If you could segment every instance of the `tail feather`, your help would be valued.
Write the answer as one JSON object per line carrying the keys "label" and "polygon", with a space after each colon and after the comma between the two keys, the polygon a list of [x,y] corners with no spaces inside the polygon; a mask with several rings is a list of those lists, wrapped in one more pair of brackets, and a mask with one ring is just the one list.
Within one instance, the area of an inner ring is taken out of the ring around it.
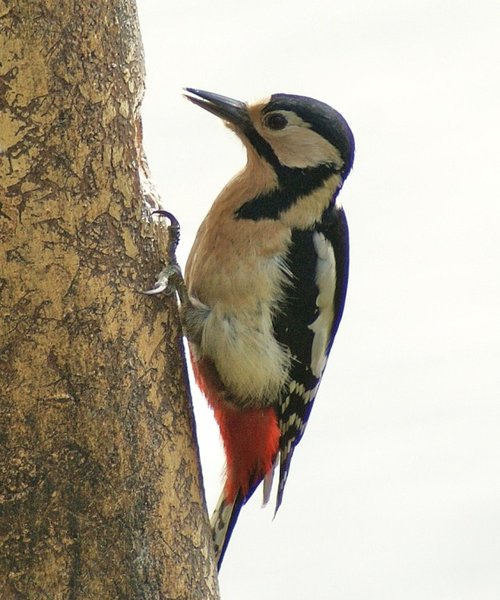
{"label": "tail feather", "polygon": [[263,507],[266,506],[270,499],[271,494],[274,476],[275,469],[278,463],[279,459],[279,452],[275,459],[272,467],[266,474],[263,481]]}
{"label": "tail feather", "polygon": [[285,449],[280,452],[280,464],[279,479],[274,516],[276,516],[277,512],[281,505],[283,499],[284,491],[288,476],[291,461],[293,456],[294,447],[291,443],[286,449]]}
{"label": "tail feather", "polygon": [[241,492],[236,495],[234,501],[228,502],[223,491],[216,506],[211,519],[211,524],[214,547],[218,570],[220,570],[221,564],[235,525],[244,502]]}
{"label": "tail feather", "polygon": [[[257,477],[253,482],[245,496],[240,488],[233,500],[228,500],[226,489],[223,489],[211,518],[211,525],[214,548],[219,571],[228,545],[242,506],[250,499],[263,480],[261,477]],[[264,477],[264,505],[268,502],[271,489],[274,467],[277,462],[276,458],[275,464],[268,474]]]}

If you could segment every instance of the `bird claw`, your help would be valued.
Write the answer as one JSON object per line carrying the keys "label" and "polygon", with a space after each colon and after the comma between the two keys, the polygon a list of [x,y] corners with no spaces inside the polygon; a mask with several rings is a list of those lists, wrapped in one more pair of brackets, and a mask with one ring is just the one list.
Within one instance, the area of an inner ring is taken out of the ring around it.
{"label": "bird claw", "polygon": [[180,225],[179,222],[173,214],[163,209],[159,209],[154,211],[150,214],[155,215],[159,215],[165,217],[169,219],[171,223],[170,227],[177,229],[180,229]]}
{"label": "bird claw", "polygon": [[173,214],[165,210],[161,209],[153,212],[152,214],[166,217],[170,220],[169,233],[169,244],[167,254],[167,264],[159,274],[153,288],[142,292],[144,295],[157,295],[165,292],[170,295],[177,292],[182,303],[187,301],[188,295],[183,279],[181,270],[177,262],[175,253],[180,237],[180,226],[179,222]]}
{"label": "bird claw", "polygon": [[176,292],[178,288],[178,283],[181,278],[182,280],[182,275],[180,267],[176,264],[169,264],[159,273],[157,280],[152,288],[142,292],[146,295],[157,295],[167,291],[169,295]]}
{"label": "bird claw", "polygon": [[160,294],[166,290],[168,286],[167,284],[161,283],[158,280],[151,289],[142,291],[143,294],[148,295],[155,295]]}

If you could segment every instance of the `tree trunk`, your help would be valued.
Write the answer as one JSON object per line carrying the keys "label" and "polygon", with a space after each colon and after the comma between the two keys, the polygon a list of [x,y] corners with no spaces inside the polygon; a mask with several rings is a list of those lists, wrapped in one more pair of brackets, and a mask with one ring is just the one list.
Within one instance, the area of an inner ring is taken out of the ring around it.
{"label": "tree trunk", "polygon": [[143,92],[143,59],[134,0],[15,0],[0,0],[0,551],[0,599],[215,599],[219,597],[187,386],[178,319],[174,301],[146,297],[137,291],[151,286],[166,249],[165,229],[146,220],[153,198],[143,191],[148,174],[141,147],[139,108]]}

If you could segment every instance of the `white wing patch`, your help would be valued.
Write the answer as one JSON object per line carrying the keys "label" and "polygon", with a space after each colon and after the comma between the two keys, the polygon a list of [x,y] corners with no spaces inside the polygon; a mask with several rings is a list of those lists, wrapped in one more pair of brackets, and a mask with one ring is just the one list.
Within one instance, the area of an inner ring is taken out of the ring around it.
{"label": "white wing patch", "polygon": [[316,276],[316,283],[319,291],[316,301],[319,312],[318,317],[309,327],[314,333],[311,355],[311,370],[315,377],[320,378],[327,361],[326,350],[328,344],[334,317],[334,298],[336,283],[336,263],[332,245],[328,241],[322,233],[316,232],[313,235],[313,241],[317,255]]}

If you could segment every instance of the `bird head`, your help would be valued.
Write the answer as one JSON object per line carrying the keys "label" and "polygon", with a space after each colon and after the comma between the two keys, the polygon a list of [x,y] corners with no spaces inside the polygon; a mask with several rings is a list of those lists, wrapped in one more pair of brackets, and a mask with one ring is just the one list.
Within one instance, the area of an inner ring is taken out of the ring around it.
{"label": "bird head", "polygon": [[273,167],[278,176],[287,174],[292,170],[313,170],[317,168],[326,169],[339,174],[344,181],[352,167],[354,156],[354,138],[348,124],[339,112],[324,103],[309,97],[280,93],[263,100],[250,104],[214,93],[186,87],[185,94],[190,101],[221,118],[243,141],[250,151],[254,151]]}

